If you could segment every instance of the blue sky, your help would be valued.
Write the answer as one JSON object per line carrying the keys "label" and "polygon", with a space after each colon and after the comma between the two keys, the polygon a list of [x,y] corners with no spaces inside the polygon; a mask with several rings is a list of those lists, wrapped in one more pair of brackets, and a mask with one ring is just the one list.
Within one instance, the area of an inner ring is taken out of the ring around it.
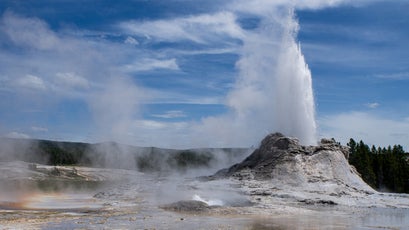
{"label": "blue sky", "polygon": [[[0,1],[0,136],[93,142],[112,140],[135,145],[180,148],[192,147],[245,146],[256,145],[268,132],[279,131],[305,139],[305,130],[317,129],[309,133],[317,138],[334,137],[345,144],[352,137],[376,145],[400,144],[409,148],[409,56],[408,1],[327,1],[323,0],[301,1],[234,0],[226,1],[177,0],[169,1],[6,1]],[[302,118],[304,110],[292,100],[301,100],[293,95],[308,94],[311,77],[314,99],[316,124]],[[283,94],[277,94],[282,88],[280,76],[303,75]],[[312,123],[307,126],[296,122]]]}

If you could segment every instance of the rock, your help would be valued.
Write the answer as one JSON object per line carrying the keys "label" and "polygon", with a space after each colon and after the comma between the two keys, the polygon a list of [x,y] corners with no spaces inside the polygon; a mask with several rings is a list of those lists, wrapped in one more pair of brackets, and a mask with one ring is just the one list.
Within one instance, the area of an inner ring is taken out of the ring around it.
{"label": "rock", "polygon": [[343,146],[333,138],[329,139],[327,139],[323,138],[322,140],[321,138],[320,144],[316,149],[315,151],[320,150],[326,150],[337,151],[341,151],[344,155],[347,160],[349,159],[349,152],[350,148],[347,146]]}
{"label": "rock", "polygon": [[[303,152],[303,150],[299,144],[297,139],[289,138],[280,133],[275,133],[269,135],[263,139],[259,148],[257,149],[248,157],[242,162],[238,164],[234,165],[228,169],[223,169],[216,173],[217,176],[232,176],[236,172],[241,171],[244,169],[254,169],[255,172],[267,166],[274,168],[276,164],[285,161],[291,154],[299,152]],[[266,173],[264,176],[268,176]]]}
{"label": "rock", "polygon": [[331,200],[317,200],[307,199],[303,199],[305,200],[300,200],[299,202],[309,205],[337,205],[337,203]]}
{"label": "rock", "polygon": [[210,209],[210,206],[205,203],[205,202],[193,200],[182,200],[184,201],[180,201],[173,203],[161,206],[161,208],[166,210],[180,212],[202,212],[206,211]]}
{"label": "rock", "polygon": [[309,189],[314,193],[327,192],[326,190],[336,191],[345,189],[359,191],[373,191],[355,172],[354,168],[350,166],[347,160],[349,151],[349,148],[344,146],[332,139],[322,139],[318,146],[302,146],[297,139],[285,136],[280,133],[274,133],[265,137],[258,148],[253,153],[240,163],[234,165],[229,168],[220,170],[210,178],[231,177],[241,181],[256,180],[272,180],[279,185],[297,187],[304,189]]}

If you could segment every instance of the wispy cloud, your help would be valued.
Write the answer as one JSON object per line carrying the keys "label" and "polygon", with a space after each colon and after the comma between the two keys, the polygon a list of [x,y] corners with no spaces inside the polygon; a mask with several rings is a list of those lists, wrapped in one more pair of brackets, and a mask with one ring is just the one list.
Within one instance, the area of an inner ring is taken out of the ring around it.
{"label": "wispy cloud", "polygon": [[72,72],[66,72],[64,73],[57,73],[56,76],[55,80],[56,84],[61,85],[65,87],[72,88],[87,88],[89,87],[89,83],[88,80]]}
{"label": "wispy cloud", "polygon": [[39,19],[35,18],[26,18],[20,17],[9,11],[5,12],[2,18],[3,26],[3,31],[7,34],[11,41],[18,45],[26,47],[31,48],[42,50],[47,50],[54,49],[58,48],[61,44],[59,39],[56,34],[51,31],[48,26],[45,22]]}
{"label": "wispy cloud", "polygon": [[130,36],[129,36],[125,39],[124,43],[132,45],[138,45],[139,43],[136,39]]}
{"label": "wispy cloud", "polygon": [[152,115],[153,117],[169,119],[178,118],[183,118],[188,116],[182,111],[180,110],[169,110],[171,111],[167,111],[163,114],[154,114]]}
{"label": "wispy cloud", "polygon": [[18,132],[12,131],[14,132],[11,132],[5,135],[5,137],[10,138],[21,138],[26,139],[30,138],[30,136],[24,133]]}
{"label": "wispy cloud", "polygon": [[177,63],[175,58],[163,60],[153,59],[147,58],[134,62],[136,63],[126,65],[122,68],[127,72],[130,72],[147,71],[159,69],[172,70],[179,70],[179,67]]}
{"label": "wispy cloud", "polygon": [[397,41],[402,37],[399,33],[389,28],[384,28],[378,27],[374,28],[363,25],[358,24],[354,25],[350,25],[327,23],[319,21],[321,22],[316,22],[303,24],[302,29],[303,33],[309,33],[314,34],[318,33],[322,35],[331,36],[335,37],[342,38],[344,43],[351,43],[364,42],[372,44],[384,44],[390,41]]}
{"label": "wispy cloud", "polygon": [[[138,106],[145,97],[143,89],[139,88],[135,83],[129,80],[129,76],[118,70],[118,65],[123,65],[129,58],[129,45],[122,43],[114,42],[86,37],[72,33],[63,34],[53,30],[42,19],[24,17],[7,11],[2,17],[0,31],[3,35],[0,42],[9,44],[11,49],[3,49],[0,53],[0,76],[10,89],[8,93],[29,107],[33,105],[36,110],[52,113],[56,110],[55,106],[63,104],[74,96],[77,104],[81,104],[81,108],[75,107],[73,113],[88,110],[90,114],[81,114],[80,117],[89,117],[95,115],[93,123],[97,128],[89,132],[96,132],[101,139],[108,139],[116,135],[120,138],[127,125],[134,116],[139,117]],[[82,130],[72,118],[65,121],[73,125],[72,130]],[[36,123],[35,119],[23,113],[26,120]],[[34,95],[35,91],[41,92],[41,97]],[[6,101],[4,105],[12,105],[13,101]],[[28,127],[27,133],[36,131]],[[26,94],[26,90],[30,90],[31,94]],[[13,52],[17,48],[19,52]]]}
{"label": "wispy cloud", "polygon": [[380,79],[391,80],[409,80],[409,72],[398,72],[397,73],[381,74],[377,74],[373,76]]}
{"label": "wispy cloud", "polygon": [[188,122],[169,122],[153,120],[145,119],[138,119],[130,123],[131,129],[132,131],[128,133],[129,138],[133,141],[134,144],[142,146],[150,146],[172,148],[186,148],[194,146],[198,147],[191,136],[191,130],[190,128],[192,124]]}
{"label": "wispy cloud", "polygon": [[368,103],[364,105],[367,107],[373,109],[377,108],[381,105],[380,104],[376,102],[371,102],[373,103]]}
{"label": "wispy cloud", "polygon": [[321,129],[321,134],[325,137],[333,137],[339,141],[342,141],[344,144],[348,142],[350,137],[356,140],[361,140],[371,145],[384,146],[398,144],[403,145],[407,151],[409,148],[409,118],[397,119],[386,118],[384,117],[368,113],[351,111],[353,112],[332,115],[319,118],[319,125]]}
{"label": "wispy cloud", "polygon": [[313,43],[303,43],[302,48],[310,63],[319,66],[328,64],[338,66],[342,68],[363,68],[374,67],[377,63],[386,61],[383,57],[374,54],[375,51],[366,49],[361,47],[344,45],[340,46],[336,44],[322,44],[311,42]]}
{"label": "wispy cloud", "polygon": [[[275,1],[267,0],[254,0],[250,1],[244,0],[236,0],[231,2],[231,8],[233,9],[242,12],[252,13],[260,15],[267,15],[271,13],[271,9],[276,9],[282,7],[292,7],[298,9],[321,9],[327,7],[331,7],[336,6],[340,4],[349,2],[355,2],[351,0],[311,0],[307,1],[301,0],[290,1],[286,0],[273,0]],[[357,2],[369,2],[369,0],[354,1]],[[269,15],[273,17],[275,16]]]}
{"label": "wispy cloud", "polygon": [[157,89],[144,89],[150,91],[148,93],[151,97],[149,102],[155,104],[185,104],[208,105],[224,105],[226,100],[224,95],[214,96],[216,95],[194,95],[180,92],[176,92],[173,90],[165,89],[161,90]]}
{"label": "wispy cloud", "polygon": [[48,132],[48,129],[44,127],[34,126],[32,126],[31,129],[32,131],[37,132]]}
{"label": "wispy cloud", "polygon": [[[59,96],[65,96],[76,92],[80,88],[84,89],[90,86],[87,78],[103,79],[105,76],[100,74],[104,61],[99,57],[103,56],[95,50],[90,43],[84,39],[72,37],[62,36],[51,30],[45,22],[37,18],[28,18],[20,16],[11,12],[6,12],[2,17],[0,30],[5,34],[9,41],[9,45],[15,49],[19,49],[20,52],[14,53],[7,49],[0,53],[0,59],[5,61],[0,62],[0,73],[7,77],[6,83],[11,88],[24,88],[33,90],[46,91],[54,97]],[[14,92],[19,97],[20,90],[16,89]]]}
{"label": "wispy cloud", "polygon": [[25,76],[20,78],[16,80],[15,84],[20,87],[26,88],[27,89],[43,91],[47,89],[47,88],[43,79],[37,76],[31,75],[27,75]]}
{"label": "wispy cloud", "polygon": [[242,29],[237,25],[235,15],[229,12],[221,12],[213,14],[206,14],[183,17],[166,20],[146,21],[132,21],[122,22],[120,25],[124,32],[141,36],[145,36],[159,40],[166,41],[192,41],[198,43],[206,43],[211,41],[220,40],[226,37],[235,38],[243,38],[244,35]]}

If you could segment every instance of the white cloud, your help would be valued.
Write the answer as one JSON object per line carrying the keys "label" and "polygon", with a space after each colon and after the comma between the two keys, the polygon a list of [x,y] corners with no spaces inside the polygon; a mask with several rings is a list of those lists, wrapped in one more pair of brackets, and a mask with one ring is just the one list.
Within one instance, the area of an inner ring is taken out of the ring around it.
{"label": "white cloud", "polygon": [[183,118],[188,116],[182,111],[180,110],[169,110],[171,111],[167,111],[163,114],[154,114],[152,115],[153,117],[169,119],[178,118]]}
{"label": "white cloud", "polygon": [[220,40],[220,37],[241,38],[243,37],[243,32],[240,27],[236,23],[235,15],[229,12],[220,12],[213,14],[206,14],[165,20],[147,21],[144,22],[140,21],[130,21],[121,23],[120,26],[125,32],[143,36],[146,36],[160,40],[169,41],[179,41],[188,40],[200,43],[206,43],[210,41]]}
{"label": "white cloud", "polygon": [[391,80],[409,80],[409,72],[398,72],[396,73],[384,74],[380,74],[374,75],[374,77],[382,79]]}
{"label": "white cloud", "polygon": [[408,152],[409,148],[409,118],[399,119],[392,119],[370,114],[371,113],[355,112],[337,114],[323,117],[319,119],[319,124],[321,131],[321,135],[324,137],[333,137],[337,140],[343,142],[344,144],[348,142],[350,137],[357,141],[362,140],[369,145],[384,146],[398,144],[403,145]]}
{"label": "white cloud", "polygon": [[68,72],[64,73],[57,73],[56,75],[55,82],[60,85],[70,88],[87,88],[89,87],[89,83],[87,79],[76,74],[71,72]]}
{"label": "white cloud", "polygon": [[45,91],[47,88],[44,81],[40,77],[32,75],[26,75],[26,76],[19,78],[16,82],[17,86],[22,87],[27,89]]}
{"label": "white cloud", "polygon": [[36,132],[48,132],[48,129],[44,127],[34,126],[32,126],[31,129],[32,130]]}
{"label": "white cloud", "polygon": [[172,51],[176,54],[181,55],[194,55],[213,54],[235,54],[239,52],[239,47],[231,47],[227,48],[220,48],[210,49],[206,49],[182,50],[176,50]]}
{"label": "white cloud", "polygon": [[[133,144],[144,146],[150,146],[170,148],[189,148],[193,146],[197,147],[191,135],[191,123],[187,122],[168,122],[158,121],[143,119],[135,119],[130,125],[132,128],[132,138]],[[201,141],[203,141],[203,137]]]}
{"label": "white cloud", "polygon": [[297,9],[309,9],[314,10],[326,8],[331,7],[335,7],[343,4],[346,5],[360,6],[373,3],[379,1],[384,1],[382,0],[250,0],[252,1],[244,0],[233,0],[231,4],[230,8],[236,11],[256,14],[261,15],[266,15],[270,14],[272,9],[276,9],[282,7],[289,7]]}
{"label": "white cloud", "polygon": [[17,132],[13,131],[15,132],[11,132],[5,135],[5,137],[10,138],[16,138],[20,139],[21,138],[26,139],[30,138],[30,136],[24,133]]}
{"label": "white cloud", "polygon": [[[402,32],[393,28],[385,27],[378,23],[374,26],[368,26],[365,24],[334,25],[333,23],[319,22],[310,23],[307,19],[302,26],[301,31],[309,36],[314,36],[318,38],[318,41],[308,40],[302,43],[303,51],[307,54],[310,64],[325,65],[332,64],[341,68],[355,69],[360,68],[380,69],[377,63],[381,63],[384,68],[390,66],[395,66],[404,62],[393,57],[400,54],[403,50],[396,50],[395,48],[381,49],[371,49],[375,45],[383,46],[384,44],[397,43],[407,38]],[[379,74],[373,76],[379,78],[404,79],[408,79],[408,73],[402,72],[401,73]],[[320,36],[327,37],[336,37],[341,40],[346,40],[342,44],[338,42],[320,42]]]}
{"label": "white cloud", "polygon": [[[5,84],[18,96],[26,97],[21,89],[28,89],[40,91],[44,93],[52,94],[52,98],[60,97],[71,96],[79,89],[89,89],[90,84],[86,78],[96,79],[100,82],[104,81],[107,77],[111,64],[106,63],[115,63],[108,57],[117,55],[113,46],[105,46],[104,49],[99,49],[98,43],[92,43],[80,37],[61,36],[51,30],[45,22],[37,18],[28,18],[20,16],[10,12],[6,12],[3,16],[0,23],[0,31],[8,36],[14,46],[20,51],[16,53],[6,49],[0,52],[0,73],[7,77]],[[111,54],[105,56],[105,52]],[[27,74],[32,72],[36,74]]]}
{"label": "white cloud", "polygon": [[[0,34],[7,35],[0,38],[2,43],[6,42],[14,47],[9,49],[1,49],[0,54],[0,71],[1,81],[6,83],[11,88],[8,92],[22,105],[26,105],[25,110],[38,110],[46,114],[51,111],[55,114],[56,107],[65,103],[67,99],[75,97],[77,105],[86,107],[72,112],[78,112],[80,117],[88,117],[94,115],[90,125],[95,130],[90,130],[91,135],[95,134],[97,141],[106,140],[119,140],[128,133],[128,125],[136,118],[140,116],[139,106],[142,100],[149,97],[144,89],[140,88],[125,74],[118,70],[118,66],[124,65],[132,55],[135,50],[130,50],[130,46],[116,42],[84,36],[80,33],[59,33],[50,29],[44,21],[36,18],[28,18],[9,13],[5,13],[1,19],[0,24]],[[67,118],[62,125],[74,124],[70,132],[82,132],[83,127],[75,127],[76,123],[66,114]],[[26,89],[31,89],[33,94],[25,94]],[[26,117],[34,123],[38,118]],[[88,135],[83,133],[79,133],[71,136]],[[10,101],[2,104],[8,105],[14,102]],[[29,131],[35,132],[40,130],[35,128]],[[35,75],[26,75],[34,71]],[[13,52],[16,48],[20,52]],[[83,112],[89,110],[89,114]],[[123,139],[129,143],[129,139]]]}
{"label": "white cloud", "polygon": [[179,67],[177,63],[175,58],[165,60],[151,59],[146,58],[148,59],[143,59],[132,64],[125,65],[123,68],[126,72],[130,72],[147,71],[159,69],[178,70],[179,70]]}
{"label": "white cloud", "polygon": [[125,39],[124,43],[132,45],[138,45],[139,43],[136,39],[130,36],[129,36]]}
{"label": "white cloud", "polygon": [[341,67],[348,68],[373,68],[375,63],[383,62],[382,63],[387,62],[382,55],[378,55],[374,53],[376,51],[345,45],[342,46],[331,44],[302,43],[302,48],[304,52],[309,54],[309,63],[315,63],[318,65],[324,65],[329,64]]}
{"label": "white cloud", "polygon": [[167,123],[163,122],[156,121],[152,120],[138,120],[134,122],[134,126],[143,130],[145,129],[150,130],[156,130],[163,129],[168,127]]}
{"label": "white cloud", "polygon": [[168,89],[150,89],[148,94],[152,96],[151,97],[150,103],[161,104],[187,104],[210,105],[224,105],[226,100],[225,100],[224,96],[202,95],[196,95],[188,94],[180,92],[176,92]]}
{"label": "white cloud", "polygon": [[381,105],[379,103],[375,102],[371,103],[368,103],[364,105],[367,106],[369,108],[374,109],[379,107]]}
{"label": "white cloud", "polygon": [[[236,11],[256,14],[261,15],[266,15],[270,14],[272,9],[276,9],[282,7],[293,7],[299,9],[317,9],[335,6],[349,1],[351,0],[307,0],[309,1],[301,0],[296,0],[292,1],[286,0],[273,0],[275,1],[267,0],[254,0],[250,1],[246,0],[235,0],[237,1],[232,1],[231,8]],[[269,15],[272,16],[274,15]]]}
{"label": "white cloud", "polygon": [[20,45],[41,50],[47,50],[54,49],[61,45],[58,38],[55,33],[53,33],[45,22],[39,19],[33,18],[26,18],[20,17],[11,12],[8,11],[3,15],[2,20],[3,24],[2,29],[14,43]]}

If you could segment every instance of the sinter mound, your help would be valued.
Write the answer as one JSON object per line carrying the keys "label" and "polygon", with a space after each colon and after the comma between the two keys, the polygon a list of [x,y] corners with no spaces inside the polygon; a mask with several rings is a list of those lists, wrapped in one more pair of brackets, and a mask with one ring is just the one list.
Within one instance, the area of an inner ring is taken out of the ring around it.
{"label": "sinter mound", "polygon": [[349,148],[341,145],[333,139],[322,139],[320,145],[316,146],[301,146],[296,138],[287,137],[280,133],[275,133],[269,135],[263,139],[259,148],[243,161],[230,167],[230,168],[221,170],[214,175],[214,177],[232,177],[241,180],[272,180],[272,184],[279,187],[287,187],[307,189],[311,189],[324,192],[339,191],[374,192],[360,177],[354,168],[347,161],[349,152]]}

